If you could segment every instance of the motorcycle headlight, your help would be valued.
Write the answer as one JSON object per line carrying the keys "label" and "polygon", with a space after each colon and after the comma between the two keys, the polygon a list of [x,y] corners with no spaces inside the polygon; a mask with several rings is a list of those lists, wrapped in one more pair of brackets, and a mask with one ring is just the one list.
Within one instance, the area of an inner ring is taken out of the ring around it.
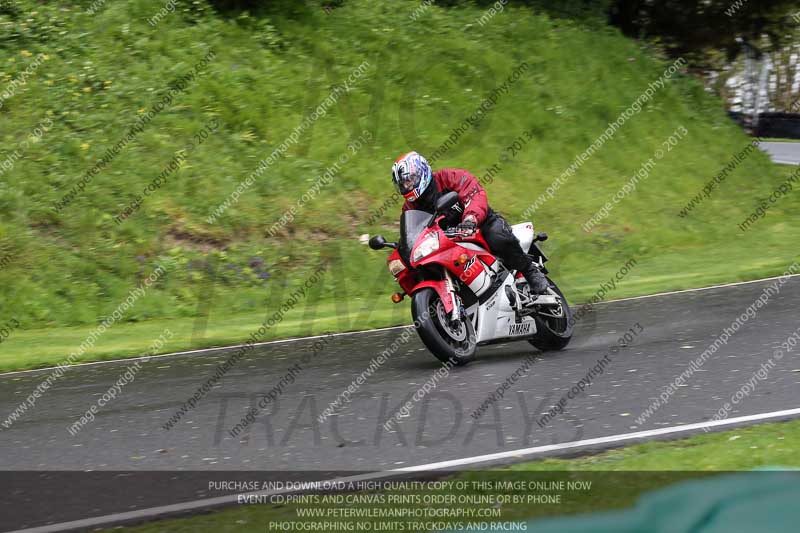
{"label": "motorcycle headlight", "polygon": [[406,268],[402,261],[398,259],[392,259],[388,264],[388,268],[391,274],[396,277]]}
{"label": "motorcycle headlight", "polygon": [[439,246],[438,233],[429,233],[416,248],[413,253],[412,261],[416,262],[425,257],[438,250]]}

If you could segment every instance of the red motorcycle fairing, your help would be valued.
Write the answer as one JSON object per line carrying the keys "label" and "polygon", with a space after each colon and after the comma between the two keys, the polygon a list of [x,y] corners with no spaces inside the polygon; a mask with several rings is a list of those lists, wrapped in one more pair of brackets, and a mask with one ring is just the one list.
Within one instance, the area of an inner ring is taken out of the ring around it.
{"label": "red motorcycle fairing", "polygon": [[[417,243],[421,243],[428,235],[433,233],[437,235],[439,246],[437,250],[418,260],[410,262],[412,267],[434,264],[440,265],[454,276],[469,286],[480,276],[488,271],[483,265],[490,266],[496,262],[496,257],[489,252],[489,248],[479,229],[471,237],[455,240],[446,236],[437,223],[436,224],[422,232],[417,239]],[[399,253],[395,248],[387,259],[387,265],[394,261],[399,261],[406,267],[396,275],[397,281],[406,294],[411,295],[424,288],[434,288],[445,307],[446,312],[452,312],[454,303],[446,280],[426,280],[418,282],[408,266],[402,260]],[[476,246],[463,246],[468,243]]]}
{"label": "red motorcycle fairing", "polygon": [[387,265],[391,263],[394,260],[398,261],[406,267],[395,276],[398,283],[406,294],[412,294],[414,288],[417,283],[413,275],[407,265],[403,262],[397,249],[394,249],[387,259]]}
{"label": "red motorcycle fairing", "polygon": [[413,294],[425,288],[433,288],[437,293],[444,306],[446,312],[450,314],[454,308],[452,297],[448,291],[446,282],[443,280],[426,280],[416,285],[409,294]]}
{"label": "red motorcycle fairing", "polygon": [[[426,280],[418,283],[414,278],[414,276],[407,267],[400,271],[396,277],[398,283],[406,294],[411,295],[426,287],[434,288],[444,305],[446,312],[452,312],[453,306],[452,299],[449,294],[447,288],[447,283],[443,280]],[[389,256],[387,260],[387,264],[394,260],[402,262],[399,252],[395,248]]]}
{"label": "red motorcycle fairing", "polygon": [[[444,306],[446,312],[451,313],[454,307],[452,297],[448,290],[446,280],[425,280],[418,283],[413,274],[404,262],[405,267],[396,277],[397,281],[406,294],[411,295],[425,288],[432,288],[436,291]],[[445,261],[428,261],[427,258],[432,258],[439,254],[435,253],[412,265],[416,266],[433,263],[442,263]],[[395,248],[389,256],[387,260],[387,265],[394,260],[402,261],[399,252]],[[442,233],[439,236],[441,248],[442,239],[450,241]],[[447,257],[451,256],[453,252],[447,252]],[[460,253],[455,255],[457,258]]]}

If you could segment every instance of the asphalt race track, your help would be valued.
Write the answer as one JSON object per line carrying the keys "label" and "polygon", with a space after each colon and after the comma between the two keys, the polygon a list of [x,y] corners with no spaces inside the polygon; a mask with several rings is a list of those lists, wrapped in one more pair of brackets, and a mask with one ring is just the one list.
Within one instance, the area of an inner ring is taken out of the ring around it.
{"label": "asphalt race track", "polygon": [[777,163],[793,165],[800,165],[800,143],[792,142],[762,142],[759,147],[769,154],[772,160]]}
{"label": "asphalt race track", "polygon": [[[442,376],[420,401],[413,401],[414,393],[442,367],[412,335],[362,385],[340,412],[319,423],[317,416],[369,366],[369,361],[404,333],[401,328],[332,337],[320,345],[320,339],[273,343],[257,348],[236,364],[199,404],[169,430],[162,427],[229,354],[227,350],[154,358],[144,363],[135,380],[124,387],[119,397],[99,411],[95,420],[73,436],[66,429],[123,374],[130,361],[85,365],[70,369],[20,420],[0,432],[0,471],[106,470],[111,471],[234,471],[380,471],[539,446],[708,421],[748,380],[756,385],[727,415],[732,418],[800,407],[800,347],[775,361],[776,351],[800,326],[800,277],[772,280],[603,303],[578,323],[573,343],[563,352],[538,355],[526,341],[480,348],[478,361]],[[79,510],[48,505],[48,513],[25,513],[0,505],[0,531],[153,506],[154,502],[132,498],[115,509],[113,501]],[[3,420],[48,375],[46,370],[0,375],[0,416]],[[742,325],[641,425],[635,419],[738,317]],[[313,349],[315,341],[318,349],[311,358],[256,419],[255,423],[233,438],[229,433],[250,407],[276,386],[299,357]],[[541,425],[541,417],[569,391],[607,355],[603,374],[595,376],[579,395],[564,402],[564,413]],[[529,369],[476,420],[470,415],[534,353],[536,357]],[[407,401],[411,401],[409,414],[388,431],[382,424]],[[174,501],[202,498],[204,494],[182,494],[169,492]],[[770,358],[773,363],[763,379],[750,380]],[[611,351],[621,336],[634,330],[626,347]],[[775,287],[762,308],[752,305],[771,286]],[[141,489],[152,495],[167,489],[152,485]],[[157,504],[170,503],[164,493]],[[755,310],[752,317],[745,315],[748,306]]]}

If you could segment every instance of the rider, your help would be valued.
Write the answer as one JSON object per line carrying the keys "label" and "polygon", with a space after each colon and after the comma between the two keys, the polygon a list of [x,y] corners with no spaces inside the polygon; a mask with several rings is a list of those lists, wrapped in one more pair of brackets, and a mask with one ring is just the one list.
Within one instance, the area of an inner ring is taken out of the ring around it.
{"label": "rider", "polygon": [[519,242],[505,219],[489,207],[485,191],[474,176],[465,170],[456,168],[447,168],[433,172],[426,159],[416,152],[412,151],[398,158],[392,168],[392,179],[398,191],[406,200],[402,208],[403,211],[415,209],[433,213],[436,200],[443,192],[454,191],[459,195],[459,203],[454,207],[455,213],[447,217],[448,225],[455,225],[458,232],[466,236],[472,235],[479,227],[492,253],[499,257],[505,265],[522,273],[528,283],[532,293],[541,294],[546,292],[548,283],[544,275],[530,257],[523,251]]}

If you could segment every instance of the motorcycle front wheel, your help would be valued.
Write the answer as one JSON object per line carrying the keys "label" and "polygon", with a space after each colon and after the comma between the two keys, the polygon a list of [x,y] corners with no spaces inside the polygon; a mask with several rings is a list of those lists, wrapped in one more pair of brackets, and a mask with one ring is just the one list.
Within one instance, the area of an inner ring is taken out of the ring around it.
{"label": "motorcycle front wheel", "polygon": [[472,322],[467,318],[453,321],[436,291],[431,288],[425,288],[412,295],[412,315],[417,332],[423,343],[440,361],[457,365],[463,365],[473,360],[476,352],[476,335]]}

